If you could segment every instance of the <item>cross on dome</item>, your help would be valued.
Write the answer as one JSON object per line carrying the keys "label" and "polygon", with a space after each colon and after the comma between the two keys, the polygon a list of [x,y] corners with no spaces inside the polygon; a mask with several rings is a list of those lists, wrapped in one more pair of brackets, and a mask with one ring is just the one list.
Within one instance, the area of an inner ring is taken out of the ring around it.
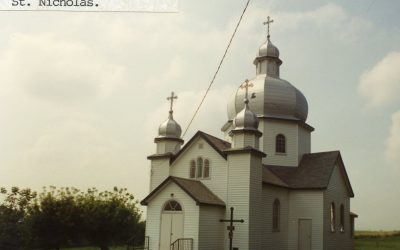
{"label": "cross on dome", "polygon": [[255,86],[252,84],[254,83],[252,83],[247,79],[246,78],[245,83],[243,83],[240,87],[240,88],[245,89],[245,99],[244,101],[247,105],[249,101],[248,98],[248,88]]}
{"label": "cross on dome", "polygon": [[269,15],[267,18],[267,21],[262,23],[265,25],[267,25],[267,37],[269,40],[270,36],[270,24],[274,22],[275,21],[271,19]]}
{"label": "cross on dome", "polygon": [[177,97],[173,91],[171,92],[171,96],[167,97],[167,100],[170,101],[170,111],[169,111],[171,115],[173,112],[173,105],[174,99],[177,99],[178,97],[178,95]]}

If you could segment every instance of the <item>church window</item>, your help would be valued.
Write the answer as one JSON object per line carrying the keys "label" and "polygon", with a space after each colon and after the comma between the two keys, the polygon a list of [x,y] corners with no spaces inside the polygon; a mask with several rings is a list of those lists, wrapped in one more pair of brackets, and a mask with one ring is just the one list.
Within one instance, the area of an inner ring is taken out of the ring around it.
{"label": "church window", "polygon": [[276,137],[276,153],[286,153],[286,139],[284,135],[282,134],[278,134]]}
{"label": "church window", "polygon": [[344,206],[345,205],[341,204],[340,209],[340,232],[344,232],[344,226],[345,222],[344,219],[345,221],[344,214]]}
{"label": "church window", "polygon": [[336,222],[334,221],[336,221],[335,210],[335,205],[332,201],[330,208],[330,218],[331,232],[335,232],[335,226]]}
{"label": "church window", "polygon": [[202,178],[203,176],[203,160],[200,156],[197,160],[197,178]]}
{"label": "church window", "polygon": [[204,178],[209,178],[210,170],[210,164],[208,159],[205,159],[204,162]]}
{"label": "church window", "polygon": [[273,204],[272,226],[272,230],[275,231],[279,231],[280,229],[280,203],[278,199],[275,199],[274,203]]}
{"label": "church window", "polygon": [[177,201],[173,200],[169,200],[165,205],[163,210],[166,211],[182,211],[182,207],[181,206]]}
{"label": "church window", "polygon": [[194,160],[191,160],[190,165],[190,178],[195,178],[196,176],[195,177],[196,171],[196,164]]}

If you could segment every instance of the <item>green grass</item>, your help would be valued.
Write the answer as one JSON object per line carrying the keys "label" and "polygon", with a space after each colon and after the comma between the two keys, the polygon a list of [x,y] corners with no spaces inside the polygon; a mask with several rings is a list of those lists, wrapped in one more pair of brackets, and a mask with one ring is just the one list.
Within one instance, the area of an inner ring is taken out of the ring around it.
{"label": "green grass", "polygon": [[400,231],[357,231],[355,234],[355,250],[400,250]]}

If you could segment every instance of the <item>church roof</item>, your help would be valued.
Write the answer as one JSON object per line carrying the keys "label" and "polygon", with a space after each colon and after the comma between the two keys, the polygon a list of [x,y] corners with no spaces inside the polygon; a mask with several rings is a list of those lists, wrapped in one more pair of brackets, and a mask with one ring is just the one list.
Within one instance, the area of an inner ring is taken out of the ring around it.
{"label": "church roof", "polygon": [[193,142],[196,138],[200,136],[201,137],[215,149],[220,155],[226,159],[227,155],[224,151],[230,148],[231,148],[231,144],[228,142],[213,136],[202,131],[198,131],[182,148],[173,158],[172,161],[173,161],[181,155]]}
{"label": "church roof", "polygon": [[211,191],[200,181],[182,178],[173,176],[169,176],[145,198],[141,202],[142,205],[148,205],[151,199],[159,193],[168,183],[173,182],[176,184],[184,191],[194,200],[196,201],[197,205],[206,205],[221,206],[225,207],[225,203],[217,196]]}
{"label": "church roof", "polygon": [[329,151],[331,152],[310,153],[303,156],[298,167],[293,167],[270,165],[264,165],[263,178],[263,182],[269,184],[294,189],[327,189],[333,170],[337,162],[343,177],[350,196],[355,197],[339,151]]}

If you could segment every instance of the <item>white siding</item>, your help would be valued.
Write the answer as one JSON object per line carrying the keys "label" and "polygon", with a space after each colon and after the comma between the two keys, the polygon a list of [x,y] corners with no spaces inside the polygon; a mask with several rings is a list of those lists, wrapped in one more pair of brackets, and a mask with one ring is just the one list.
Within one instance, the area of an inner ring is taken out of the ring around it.
{"label": "white siding", "polygon": [[199,250],[210,250],[214,249],[216,250],[220,250],[224,249],[224,239],[227,235],[226,224],[218,221],[225,218],[225,208],[221,207],[209,206],[200,206],[199,236]]}
{"label": "white siding", "polygon": [[[263,185],[263,202],[262,219],[263,223],[262,232],[263,232],[262,239],[262,249],[284,250],[288,250],[288,226],[289,204],[289,191],[284,188],[275,187],[270,185]],[[280,230],[277,232],[273,232],[272,227],[272,217],[273,203],[277,198],[280,203]]]}
{"label": "white siding", "polygon": [[169,176],[169,158],[163,158],[161,159],[155,159],[151,160],[150,187],[150,192],[153,190],[162,182]]}
{"label": "white siding", "polygon": [[250,146],[254,148],[259,149],[259,138],[252,133],[236,133],[234,136],[233,141],[233,145],[231,145],[235,148],[240,148],[248,146]]}
{"label": "white siding", "polygon": [[[266,120],[262,120],[261,125],[259,129],[263,132],[263,136],[260,139],[260,145],[263,151],[268,155],[263,161],[264,164],[276,165],[291,166],[298,166],[298,124],[293,122],[285,121]],[[276,154],[275,147],[275,139],[278,134],[283,134],[286,139],[286,154]]]}
{"label": "white siding", "polygon": [[163,141],[161,141],[157,142],[157,154],[163,154],[169,152],[175,153],[180,150],[181,142],[170,140],[172,141],[165,140]]}
{"label": "white siding", "polygon": [[298,151],[299,153],[298,158],[300,162],[302,156],[306,153],[310,153],[311,151],[311,132],[304,128],[300,126],[298,126]]}
{"label": "white siding", "polygon": [[288,244],[288,250],[298,250],[298,219],[312,219],[312,250],[319,250],[323,249],[323,212],[324,206],[323,202],[324,198],[323,191],[319,191],[303,190],[302,191],[292,190],[289,194],[289,216],[288,227],[289,231]]}
{"label": "white siding", "polygon": [[[174,162],[171,166],[171,175],[184,178],[189,178],[190,161],[194,159],[195,160],[199,157],[210,160],[210,178],[204,179],[197,179],[204,183],[208,188],[222,200],[226,201],[227,191],[227,161],[217,152],[207,142],[201,138],[199,138],[177,159]],[[198,146],[202,143],[202,149]]]}
{"label": "white siding", "polygon": [[[256,250],[261,249],[261,225],[262,221],[260,220],[261,202],[261,192],[262,187],[261,180],[262,175],[261,170],[261,159],[249,154],[244,153],[242,154],[232,154],[228,156],[229,167],[228,198],[226,213],[226,217],[230,216],[229,208],[234,206],[234,217],[237,219],[244,219],[245,223],[237,223],[234,235],[234,242],[233,246],[243,250]],[[227,250],[228,243],[226,241],[225,245]]]}
{"label": "white siding", "polygon": [[198,250],[199,217],[199,206],[197,206],[194,200],[189,196],[179,187],[175,183],[171,182],[152,199],[149,203],[147,208],[146,231],[146,236],[149,236],[149,250],[158,250],[159,248],[160,231],[161,215],[162,209],[166,201],[171,200],[171,194],[173,194],[173,199],[177,200],[181,204],[183,209],[184,219],[184,238],[193,238],[194,247],[193,250]]}
{"label": "white siding", "polygon": [[[325,191],[324,202],[324,234],[325,250],[334,250],[338,249],[345,250],[349,250],[353,249],[353,240],[351,236],[350,225],[350,199],[348,195],[346,187],[342,175],[338,166],[336,166],[333,171],[327,190]],[[333,201],[335,205],[336,219],[336,231],[331,233],[330,222],[330,205]],[[345,213],[344,214],[345,223],[344,228],[344,232],[340,232],[340,205],[343,204]]]}

